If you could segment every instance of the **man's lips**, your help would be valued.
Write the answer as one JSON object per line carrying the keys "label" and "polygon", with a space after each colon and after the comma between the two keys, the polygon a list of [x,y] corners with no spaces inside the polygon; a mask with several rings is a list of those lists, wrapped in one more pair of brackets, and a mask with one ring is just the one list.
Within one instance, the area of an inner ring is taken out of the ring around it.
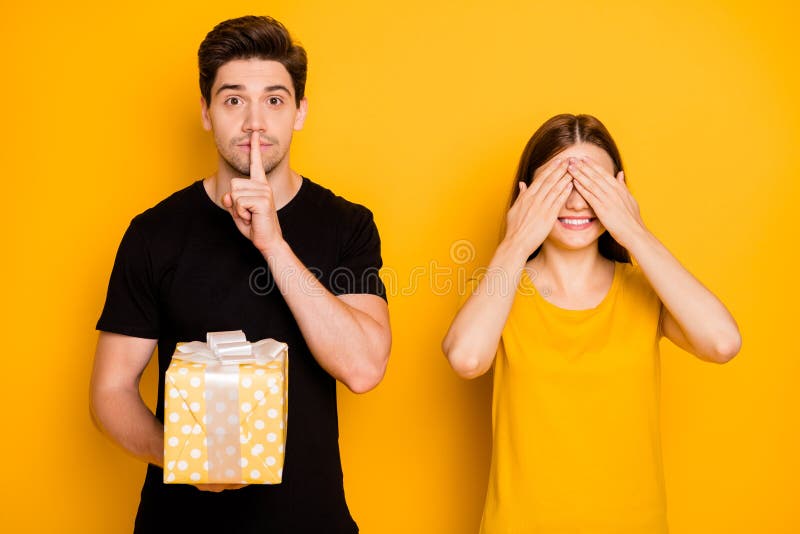
{"label": "man's lips", "polygon": [[[242,150],[248,152],[252,149],[250,143],[246,143],[244,144],[238,144],[237,147]],[[273,146],[272,144],[264,143],[260,143],[260,148],[262,151],[269,148]]]}

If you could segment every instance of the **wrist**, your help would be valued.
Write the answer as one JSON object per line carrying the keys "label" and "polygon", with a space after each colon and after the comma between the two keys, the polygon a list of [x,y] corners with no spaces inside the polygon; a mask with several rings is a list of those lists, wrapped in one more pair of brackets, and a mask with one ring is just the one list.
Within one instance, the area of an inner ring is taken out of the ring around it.
{"label": "wrist", "polygon": [[632,231],[626,233],[627,237],[624,243],[619,243],[623,246],[635,257],[640,256],[642,252],[652,245],[657,241],[654,235],[643,225],[637,225]]}
{"label": "wrist", "polygon": [[506,238],[499,244],[495,253],[493,262],[510,269],[522,268],[527,261],[527,259],[533,251],[530,251],[512,238]]}
{"label": "wrist", "polygon": [[157,466],[163,468],[164,464],[164,448],[163,429],[154,439],[152,442],[151,447],[149,463]]}
{"label": "wrist", "polygon": [[287,242],[280,236],[279,236],[267,243],[259,246],[257,248],[264,258],[269,262],[270,258],[279,257],[291,251],[291,250]]}

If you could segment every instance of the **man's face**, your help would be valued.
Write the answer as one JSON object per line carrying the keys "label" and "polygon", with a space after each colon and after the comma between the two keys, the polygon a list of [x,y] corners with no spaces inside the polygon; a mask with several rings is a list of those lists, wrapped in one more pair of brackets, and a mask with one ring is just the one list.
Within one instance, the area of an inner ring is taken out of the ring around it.
{"label": "man's face", "polygon": [[205,129],[213,132],[222,165],[226,164],[235,172],[243,176],[250,176],[250,138],[253,131],[260,132],[262,160],[267,177],[276,169],[288,168],[288,154],[293,132],[302,128],[307,108],[305,99],[301,100],[300,106],[296,106],[293,83],[290,75],[283,65],[276,61],[258,59],[232,60],[219,68],[211,92],[211,103],[202,102],[202,116]]}

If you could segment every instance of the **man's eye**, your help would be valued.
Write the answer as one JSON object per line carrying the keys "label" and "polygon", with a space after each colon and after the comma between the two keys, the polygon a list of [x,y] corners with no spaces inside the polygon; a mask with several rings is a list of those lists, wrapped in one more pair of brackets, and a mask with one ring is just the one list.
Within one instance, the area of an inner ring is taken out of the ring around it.
{"label": "man's eye", "polygon": [[278,105],[282,103],[282,100],[278,97],[269,97],[268,102],[271,105]]}
{"label": "man's eye", "polygon": [[241,100],[237,97],[231,97],[227,99],[226,102],[232,105],[237,105],[241,103]]}

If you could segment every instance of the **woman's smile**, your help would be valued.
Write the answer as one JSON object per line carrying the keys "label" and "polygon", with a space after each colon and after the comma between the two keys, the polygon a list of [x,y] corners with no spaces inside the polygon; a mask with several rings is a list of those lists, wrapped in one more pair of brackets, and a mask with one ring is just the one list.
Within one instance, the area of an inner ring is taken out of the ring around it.
{"label": "woman's smile", "polygon": [[595,217],[584,217],[580,218],[574,217],[559,217],[558,220],[561,226],[569,230],[583,230],[591,227],[596,219]]}

